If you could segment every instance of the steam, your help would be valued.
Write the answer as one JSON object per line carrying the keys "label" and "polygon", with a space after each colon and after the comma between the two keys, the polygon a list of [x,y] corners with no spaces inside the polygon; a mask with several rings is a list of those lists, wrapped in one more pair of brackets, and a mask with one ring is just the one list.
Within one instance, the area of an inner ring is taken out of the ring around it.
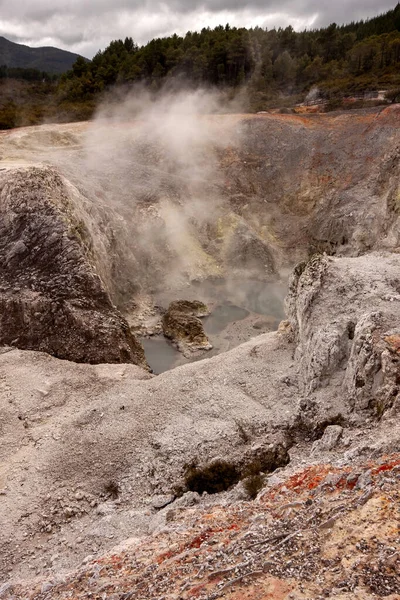
{"label": "steam", "polygon": [[317,86],[313,86],[308,93],[305,99],[305,102],[311,102],[317,100],[320,96],[320,90]]}
{"label": "steam", "polygon": [[[271,262],[268,249],[262,242],[257,213],[246,221],[231,206],[228,194],[237,193],[237,198],[242,198],[240,187],[227,180],[225,173],[244,173],[246,162],[241,157],[242,136],[247,130],[242,119],[230,114],[239,107],[218,93],[203,90],[189,91],[173,91],[165,89],[156,96],[145,89],[136,87],[127,95],[104,98],[91,124],[47,125],[13,133],[13,147],[19,156],[26,151],[34,161],[56,165],[67,180],[68,194],[74,201],[74,212],[81,223],[77,230],[89,229],[89,235],[81,237],[92,245],[87,249],[95,259],[97,270],[117,306],[130,315],[133,303],[137,303],[138,314],[163,292],[170,293],[170,298],[185,297],[191,283],[224,277],[226,285],[219,288],[221,297],[235,302],[238,294],[236,280],[231,284],[228,280],[241,273],[244,278],[264,281]],[[245,298],[237,300],[242,304],[249,294],[247,284],[242,282]]]}
{"label": "steam", "polygon": [[182,285],[190,280],[219,274],[218,264],[208,251],[207,228],[215,226],[222,212],[224,183],[219,166],[220,153],[232,145],[234,136],[231,125],[212,117],[222,108],[219,95],[203,91],[166,93],[156,98],[144,90],[132,92],[120,102],[107,102],[100,107],[86,137],[83,164],[85,187],[87,193],[115,215],[119,225],[118,252],[125,256],[126,277],[134,277],[141,287],[150,291],[163,286],[174,287]]}

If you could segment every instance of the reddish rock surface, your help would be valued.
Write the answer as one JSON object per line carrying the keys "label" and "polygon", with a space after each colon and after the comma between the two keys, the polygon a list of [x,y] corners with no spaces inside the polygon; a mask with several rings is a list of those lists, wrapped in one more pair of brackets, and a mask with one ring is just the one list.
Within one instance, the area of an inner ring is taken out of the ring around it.
{"label": "reddish rock surface", "polygon": [[32,600],[75,600],[182,599],[197,598],[211,600],[215,598],[263,600],[321,600],[325,598],[370,600],[378,598],[396,600],[400,599],[400,546],[399,542],[400,458],[398,454],[360,464],[355,467],[335,468],[327,464],[310,466],[293,474],[281,483],[266,487],[255,501],[243,502],[228,506],[214,505],[182,509],[167,508],[167,527],[158,534],[139,541],[131,540],[105,557],[90,561],[75,573],[60,577],[59,582],[38,580],[35,584],[11,586],[3,592],[3,598],[26,598]]}

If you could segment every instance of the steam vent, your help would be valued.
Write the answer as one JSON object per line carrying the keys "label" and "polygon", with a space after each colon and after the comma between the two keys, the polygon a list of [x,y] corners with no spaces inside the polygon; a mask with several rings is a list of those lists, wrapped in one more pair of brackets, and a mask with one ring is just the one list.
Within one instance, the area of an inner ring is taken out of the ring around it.
{"label": "steam vent", "polygon": [[0,132],[0,600],[212,600],[220,598],[231,600],[400,600],[400,104],[325,113],[210,114],[204,107],[206,95],[193,93],[143,104],[134,118],[114,103],[89,122],[24,127]]}

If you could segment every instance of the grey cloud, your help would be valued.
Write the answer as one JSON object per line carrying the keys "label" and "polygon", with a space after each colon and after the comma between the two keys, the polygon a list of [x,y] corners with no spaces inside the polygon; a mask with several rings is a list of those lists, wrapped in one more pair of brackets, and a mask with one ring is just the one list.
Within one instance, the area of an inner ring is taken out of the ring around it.
{"label": "grey cloud", "polygon": [[116,38],[131,36],[139,43],[144,43],[153,37],[171,34],[176,31],[181,34],[188,30],[195,30],[228,22],[236,26],[262,25],[268,27],[293,25],[297,28],[324,26],[334,21],[339,24],[372,16],[394,7],[394,0],[380,0],[378,8],[376,0],[284,0],[249,0],[245,3],[240,0],[53,0],[0,0],[0,33],[6,37],[33,45],[55,45],[90,56]]}

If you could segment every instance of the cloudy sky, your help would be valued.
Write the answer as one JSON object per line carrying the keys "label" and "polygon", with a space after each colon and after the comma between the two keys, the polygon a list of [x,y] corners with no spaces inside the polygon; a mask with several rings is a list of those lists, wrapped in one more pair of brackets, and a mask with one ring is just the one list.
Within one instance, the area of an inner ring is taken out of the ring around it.
{"label": "cloudy sky", "polygon": [[340,23],[370,17],[395,6],[397,0],[249,0],[245,2],[237,0],[8,0],[0,0],[0,35],[19,43],[35,46],[51,45],[79,53],[90,58],[100,49],[104,49],[112,39],[132,36],[139,45],[153,38],[168,35],[175,32],[181,34],[189,30],[198,30],[203,27],[229,23],[236,26],[255,26],[268,27],[292,25],[296,30],[326,25],[334,21]]}

